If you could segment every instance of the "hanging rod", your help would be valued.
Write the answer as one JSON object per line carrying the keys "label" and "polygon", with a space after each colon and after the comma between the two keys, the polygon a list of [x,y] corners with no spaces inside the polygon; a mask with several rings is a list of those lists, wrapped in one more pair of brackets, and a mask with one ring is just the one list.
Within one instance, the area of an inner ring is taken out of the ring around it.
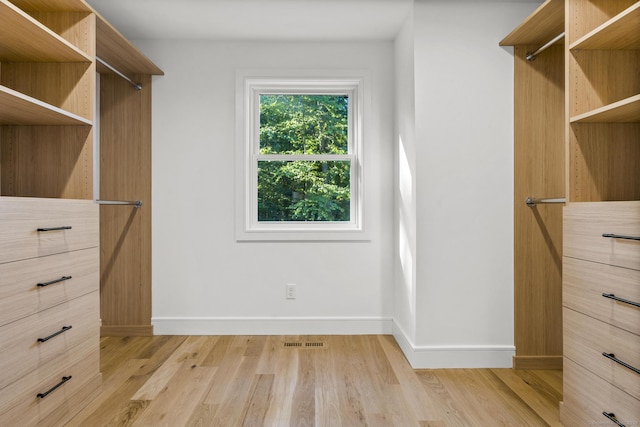
{"label": "hanging rod", "polygon": [[119,76],[127,81],[138,91],[142,89],[142,85],[139,83],[137,83],[132,80],[128,77],[112,66],[100,58],[96,56],[96,60]]}
{"label": "hanging rod", "polygon": [[140,208],[142,205],[142,200],[132,201],[110,200],[96,200],[94,201],[98,204],[105,205],[132,205],[136,208]]}
{"label": "hanging rod", "polygon": [[565,37],[565,33],[563,32],[535,51],[535,52],[526,54],[526,58],[528,61],[532,61],[536,59],[537,55],[561,39]]}
{"label": "hanging rod", "polygon": [[528,207],[532,207],[538,204],[559,204],[566,203],[566,198],[548,198],[538,199],[531,197],[527,197],[526,201],[525,202]]}

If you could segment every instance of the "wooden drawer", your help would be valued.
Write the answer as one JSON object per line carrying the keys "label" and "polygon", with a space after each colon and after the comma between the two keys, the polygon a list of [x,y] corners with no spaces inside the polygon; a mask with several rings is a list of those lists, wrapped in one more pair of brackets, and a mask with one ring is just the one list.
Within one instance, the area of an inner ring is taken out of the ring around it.
{"label": "wooden drawer", "polygon": [[[99,289],[99,248],[94,248],[9,263],[0,264],[0,326],[28,316]],[[44,284],[65,277],[72,277],[46,286],[38,286],[38,283]]]}
{"label": "wooden drawer", "polygon": [[570,359],[636,398],[640,400],[640,374],[621,364],[604,356],[603,353],[608,354],[636,369],[640,369],[640,336],[636,335],[569,309],[565,308],[563,312],[564,337],[564,356]]}
{"label": "wooden drawer", "polygon": [[[96,291],[30,316],[0,327],[0,341],[2,345],[0,352],[0,389],[4,388],[37,368],[41,368],[46,372],[53,369],[60,364],[60,360],[67,360],[75,353],[99,347],[99,292]],[[46,338],[58,332],[58,335]],[[41,343],[38,339],[46,339]]]}
{"label": "wooden drawer", "polygon": [[640,238],[640,201],[626,202],[571,203],[564,208],[564,220],[563,224],[564,236],[564,245],[563,252],[564,256],[640,270],[640,241],[621,238],[604,237],[602,234]]}
{"label": "wooden drawer", "polygon": [[612,295],[636,303],[640,302],[640,271],[616,267],[565,257],[563,268],[563,302],[565,306],[636,334],[640,336],[640,309],[630,304],[603,297],[603,294]]}
{"label": "wooden drawer", "polygon": [[83,200],[51,199],[0,197],[0,264],[20,260],[94,247],[98,247],[99,239],[99,207],[93,201]]}
{"label": "wooden drawer", "polygon": [[[637,425],[640,418],[640,401],[609,383],[567,358],[564,358],[563,379],[563,406],[581,420],[580,426],[601,425],[615,425],[604,416],[602,412],[613,413],[620,422],[627,426]],[[560,418],[568,427],[577,425],[569,422],[564,418]]]}
{"label": "wooden drawer", "polygon": [[[78,352],[66,365],[61,365],[56,369],[45,372],[41,369],[36,370],[21,380],[5,388],[0,390],[0,426],[57,426],[64,425],[65,420],[72,414],[77,413],[89,400],[100,387],[101,379],[99,372],[99,349],[96,345],[92,351],[83,353]],[[44,397],[38,397],[38,394],[47,392],[62,381],[66,377],[72,377]]]}

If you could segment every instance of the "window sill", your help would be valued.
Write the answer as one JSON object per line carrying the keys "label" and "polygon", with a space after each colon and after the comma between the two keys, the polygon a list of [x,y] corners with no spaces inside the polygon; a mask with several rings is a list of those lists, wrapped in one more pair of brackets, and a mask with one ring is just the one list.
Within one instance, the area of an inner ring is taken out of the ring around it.
{"label": "window sill", "polygon": [[295,241],[299,242],[306,241],[362,242],[371,242],[370,234],[361,230],[343,230],[335,229],[329,230],[325,229],[321,230],[282,230],[284,229],[272,230],[238,230],[236,233],[236,242],[276,242]]}

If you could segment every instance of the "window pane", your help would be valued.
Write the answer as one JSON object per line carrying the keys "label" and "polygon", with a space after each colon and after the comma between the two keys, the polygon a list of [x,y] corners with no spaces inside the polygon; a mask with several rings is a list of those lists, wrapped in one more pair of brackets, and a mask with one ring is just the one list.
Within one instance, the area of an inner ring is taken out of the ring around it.
{"label": "window pane", "polygon": [[260,154],[348,154],[348,107],[349,97],[345,95],[320,95],[278,94],[266,95],[262,94],[260,98]]}
{"label": "window pane", "polygon": [[350,221],[350,161],[258,161],[258,221]]}

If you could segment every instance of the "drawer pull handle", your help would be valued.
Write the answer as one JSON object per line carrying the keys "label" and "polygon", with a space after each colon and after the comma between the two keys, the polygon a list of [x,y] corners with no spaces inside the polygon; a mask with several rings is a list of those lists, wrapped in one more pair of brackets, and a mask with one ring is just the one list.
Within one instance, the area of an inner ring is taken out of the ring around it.
{"label": "drawer pull handle", "polygon": [[70,329],[72,329],[72,328],[71,324],[70,326],[63,326],[60,331],[58,331],[46,337],[37,339],[38,342],[45,342],[52,338],[57,336],[65,332]]}
{"label": "drawer pull handle", "polygon": [[602,296],[606,298],[607,298],[637,307],[640,307],[640,303],[617,297],[613,294],[603,293]]}
{"label": "drawer pull handle", "polygon": [[68,280],[72,279],[72,276],[63,276],[64,277],[47,282],[45,282],[37,283],[38,288],[39,287],[44,287],[57,283]]}
{"label": "drawer pull handle", "polygon": [[54,391],[59,387],[71,379],[73,377],[70,375],[68,376],[62,377],[62,378],[61,382],[60,382],[47,391],[43,393],[38,393],[37,396],[38,398],[42,399]]}
{"label": "drawer pull handle", "polygon": [[58,231],[64,230],[68,230],[72,229],[72,226],[63,226],[59,227],[43,228],[38,228],[37,231],[39,232]]}
{"label": "drawer pull handle", "polygon": [[617,425],[621,427],[625,427],[625,425],[619,422],[615,416],[615,414],[613,413],[608,413],[605,411],[603,411],[602,414],[607,418],[613,422]]}
{"label": "drawer pull handle", "polygon": [[631,370],[638,374],[640,374],[640,369],[636,368],[633,366],[615,357],[615,355],[616,354],[603,352],[602,355],[607,358]]}
{"label": "drawer pull handle", "polygon": [[640,237],[633,236],[629,236],[613,234],[602,234],[602,237],[618,239],[622,239],[631,240],[640,241]]}

